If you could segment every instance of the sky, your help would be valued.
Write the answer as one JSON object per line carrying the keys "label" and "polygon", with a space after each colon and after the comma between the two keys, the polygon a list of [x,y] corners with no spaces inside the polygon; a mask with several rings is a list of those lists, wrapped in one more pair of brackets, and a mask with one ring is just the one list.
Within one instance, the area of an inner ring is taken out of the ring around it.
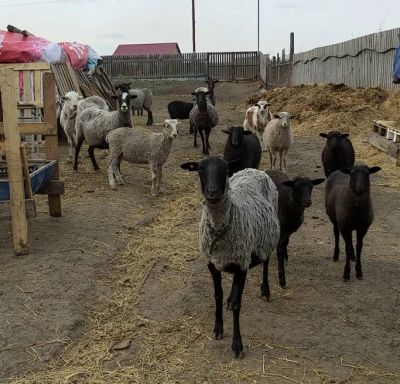
{"label": "sky", "polygon": [[[172,42],[178,42],[182,52],[192,52],[191,0],[0,0],[0,29],[6,29],[7,24],[11,24],[53,41],[76,41],[90,45],[101,55],[112,54],[118,44]],[[260,51],[274,55],[284,48],[289,52],[289,36],[292,31],[295,35],[295,52],[303,52],[317,47],[336,43],[379,31],[400,27],[400,0],[260,0]],[[196,14],[196,50],[200,52],[257,50],[257,0],[195,0]]]}

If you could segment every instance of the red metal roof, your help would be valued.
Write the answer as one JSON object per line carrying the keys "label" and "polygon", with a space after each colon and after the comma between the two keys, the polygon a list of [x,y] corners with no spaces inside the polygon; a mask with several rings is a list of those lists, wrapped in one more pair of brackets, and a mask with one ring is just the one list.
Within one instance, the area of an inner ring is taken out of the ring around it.
{"label": "red metal roof", "polygon": [[174,43],[164,43],[142,44],[122,44],[118,46],[112,56],[129,55],[151,55],[174,54],[181,53],[178,45],[175,41]]}

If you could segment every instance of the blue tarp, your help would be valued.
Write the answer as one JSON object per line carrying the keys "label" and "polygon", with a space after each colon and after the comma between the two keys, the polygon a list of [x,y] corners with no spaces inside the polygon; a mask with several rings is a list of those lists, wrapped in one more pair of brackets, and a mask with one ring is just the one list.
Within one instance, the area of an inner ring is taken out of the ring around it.
{"label": "blue tarp", "polygon": [[400,46],[396,49],[395,54],[393,66],[393,78],[395,83],[400,83]]}

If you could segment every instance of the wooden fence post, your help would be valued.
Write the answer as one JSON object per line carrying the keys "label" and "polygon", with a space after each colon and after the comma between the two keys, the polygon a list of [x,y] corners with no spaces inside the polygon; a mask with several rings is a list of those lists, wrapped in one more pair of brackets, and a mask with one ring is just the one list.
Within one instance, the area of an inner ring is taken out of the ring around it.
{"label": "wooden fence post", "polygon": [[[43,101],[44,107],[44,121],[54,129],[54,135],[46,136],[45,142],[46,152],[46,159],[57,160],[57,163],[53,180],[59,180],[59,166],[58,162],[59,158],[58,141],[56,126],[55,97],[55,88],[54,75],[47,71],[43,76],[43,93],[44,97]],[[57,217],[61,216],[61,195],[53,195],[49,194],[48,196],[49,212],[51,216]]]}
{"label": "wooden fence post", "polygon": [[21,141],[18,126],[18,117],[16,93],[18,89],[17,76],[17,72],[11,69],[0,69],[0,83],[2,98],[2,104],[4,124],[5,145],[7,161],[8,177],[10,196],[10,205],[14,251],[16,255],[24,255],[29,253],[28,238],[28,230],[26,214],[25,201],[24,184],[22,170],[22,163],[20,151]]}
{"label": "wooden fence post", "polygon": [[290,54],[289,52],[290,57],[290,61],[293,62],[294,54],[294,34],[292,31],[290,34]]}

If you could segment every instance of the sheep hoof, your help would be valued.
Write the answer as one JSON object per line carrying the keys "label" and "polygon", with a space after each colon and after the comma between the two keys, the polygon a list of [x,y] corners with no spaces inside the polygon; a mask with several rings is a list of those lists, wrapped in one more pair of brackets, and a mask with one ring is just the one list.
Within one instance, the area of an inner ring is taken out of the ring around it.
{"label": "sheep hoof", "polygon": [[350,277],[343,277],[343,281],[345,282],[349,282],[350,281]]}
{"label": "sheep hoof", "polygon": [[231,347],[231,348],[234,353],[236,359],[240,359],[244,357],[243,346],[241,340],[233,340]]}
{"label": "sheep hoof", "polygon": [[356,277],[358,280],[362,280],[363,279],[363,275],[362,271],[356,271]]}
{"label": "sheep hoof", "polygon": [[214,330],[215,340],[222,340],[223,338],[223,325],[221,324],[215,324]]}
{"label": "sheep hoof", "polygon": [[333,259],[334,262],[338,262],[339,258],[339,255],[335,255],[334,254]]}
{"label": "sheep hoof", "polygon": [[355,255],[351,255],[350,258],[351,261],[355,261],[356,259]]}

